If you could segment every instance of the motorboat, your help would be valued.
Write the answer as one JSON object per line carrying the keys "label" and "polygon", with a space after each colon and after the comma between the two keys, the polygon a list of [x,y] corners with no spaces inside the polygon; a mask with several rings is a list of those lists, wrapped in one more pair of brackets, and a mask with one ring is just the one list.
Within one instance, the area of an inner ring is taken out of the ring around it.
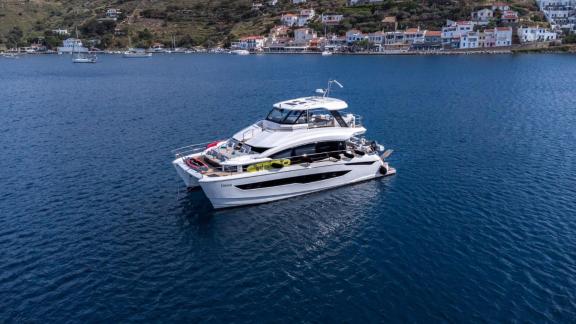
{"label": "motorboat", "polygon": [[329,56],[333,55],[333,53],[329,51],[324,51],[320,54],[323,56]]}
{"label": "motorboat", "polygon": [[143,49],[133,48],[131,48],[129,49],[123,53],[123,57],[126,58],[148,58],[152,56],[152,53],[148,53]]}
{"label": "motorboat", "polygon": [[238,50],[234,50],[230,51],[230,54],[237,55],[248,55],[251,53],[247,50],[240,49]]}
{"label": "motorboat", "polygon": [[96,63],[97,61],[97,57],[94,55],[89,56],[85,55],[82,55],[78,54],[77,56],[73,57],[73,63]]}
{"label": "motorboat", "polygon": [[345,101],[327,96],[333,83],[338,84],[336,80],[328,82],[328,88],[316,90],[323,95],[293,99],[276,103],[265,118],[241,130],[228,139],[206,143],[191,145],[174,150],[175,157],[172,164],[188,188],[200,187],[216,209],[263,203],[274,201],[395,174],[396,170],[385,161],[393,150],[385,150],[384,146],[364,137],[366,130],[360,116],[346,112],[348,105]]}
{"label": "motorboat", "polygon": [[0,53],[0,57],[1,57],[9,59],[19,59],[20,57],[20,55],[16,53]]}

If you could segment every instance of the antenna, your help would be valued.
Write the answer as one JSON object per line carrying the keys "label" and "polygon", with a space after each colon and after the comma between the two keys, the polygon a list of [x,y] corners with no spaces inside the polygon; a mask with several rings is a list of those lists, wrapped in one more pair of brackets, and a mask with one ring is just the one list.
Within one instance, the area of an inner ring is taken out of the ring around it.
{"label": "antenna", "polygon": [[330,80],[329,79],[328,84],[326,89],[316,89],[315,92],[322,95],[322,97],[327,97],[331,90],[333,82],[341,88],[344,88],[342,84],[336,80]]}
{"label": "antenna", "polygon": [[336,80],[330,80],[329,79],[327,88],[324,92],[324,93],[323,97],[327,97],[329,94],[332,88],[332,84],[334,84],[334,83],[340,87],[341,88],[343,88],[343,85]]}

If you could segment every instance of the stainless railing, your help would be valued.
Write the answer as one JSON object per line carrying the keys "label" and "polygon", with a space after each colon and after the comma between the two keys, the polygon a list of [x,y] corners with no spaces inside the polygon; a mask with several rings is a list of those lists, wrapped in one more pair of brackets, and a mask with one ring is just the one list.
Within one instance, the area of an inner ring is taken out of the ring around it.
{"label": "stainless railing", "polygon": [[362,127],[363,125],[362,116],[355,114],[353,114],[353,118],[354,117],[352,125],[349,126],[351,127]]}
{"label": "stainless railing", "polygon": [[206,150],[208,144],[212,143],[214,142],[206,142],[204,143],[194,144],[178,148],[171,151],[175,156],[176,158],[180,158],[189,155],[201,152],[205,150]]}

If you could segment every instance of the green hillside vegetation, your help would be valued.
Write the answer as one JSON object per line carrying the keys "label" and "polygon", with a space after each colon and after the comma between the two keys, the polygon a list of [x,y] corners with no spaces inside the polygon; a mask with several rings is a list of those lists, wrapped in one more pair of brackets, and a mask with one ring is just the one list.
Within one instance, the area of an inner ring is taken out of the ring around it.
{"label": "green hillside vegetation", "polygon": [[[0,0],[0,43],[7,47],[24,46],[41,37],[51,47],[58,45],[64,37],[51,34],[51,29],[66,28],[73,33],[77,28],[82,39],[95,41],[94,45],[101,48],[125,48],[130,38],[133,46],[147,47],[156,42],[170,44],[173,36],[180,47],[227,45],[239,37],[254,34],[264,34],[279,21],[281,14],[287,12],[296,12],[301,8],[314,8],[317,13],[338,13],[344,15],[344,19],[339,26],[330,27],[329,31],[343,34],[347,29],[356,28],[366,32],[373,32],[383,29],[381,21],[385,16],[394,16],[398,18],[400,28],[415,27],[438,29],[449,19],[469,19],[471,11],[491,3],[486,1],[414,0],[387,0],[380,4],[351,7],[345,7],[346,0],[310,0],[303,6],[299,7],[291,4],[290,0],[280,0],[275,8],[265,5],[259,10],[252,10],[252,0],[100,0],[87,1],[73,0]],[[509,2],[512,8],[518,11],[523,24],[546,24],[534,0],[514,0]],[[123,11],[117,21],[102,20],[108,8],[115,8]],[[309,23],[311,27],[322,33],[323,27],[318,20]]]}

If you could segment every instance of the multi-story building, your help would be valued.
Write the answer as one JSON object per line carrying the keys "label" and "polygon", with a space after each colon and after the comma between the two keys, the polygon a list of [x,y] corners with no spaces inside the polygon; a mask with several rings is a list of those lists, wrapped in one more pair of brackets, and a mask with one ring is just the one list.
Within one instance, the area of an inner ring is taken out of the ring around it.
{"label": "multi-story building", "polygon": [[281,16],[281,22],[283,25],[291,27],[296,25],[298,21],[298,15],[290,13],[286,13]]}
{"label": "multi-story building", "polygon": [[557,33],[548,29],[543,28],[538,26],[536,27],[524,27],[518,28],[517,33],[521,43],[534,42],[541,42],[552,41],[557,39]]}
{"label": "multi-story building", "polygon": [[476,24],[481,25],[487,25],[494,17],[494,12],[492,9],[488,8],[484,8],[476,11],[473,11],[471,15],[471,20],[475,22]]}
{"label": "multi-story building", "polygon": [[240,39],[240,40],[231,44],[232,49],[253,50],[257,50],[262,49],[264,45],[266,40],[263,36],[259,36],[253,35],[255,36],[249,36],[241,38]]}
{"label": "multi-story building", "polygon": [[322,14],[321,19],[322,23],[325,25],[336,25],[340,23],[343,18],[343,15],[335,14]]}
{"label": "multi-story building", "polygon": [[350,44],[366,39],[367,39],[367,36],[363,34],[360,30],[353,29],[346,32],[346,41],[349,45]]}
{"label": "multi-story building", "polygon": [[308,45],[309,41],[317,37],[317,34],[312,29],[308,28],[299,28],[294,31],[294,43],[298,45]]}
{"label": "multi-story building", "polygon": [[553,29],[563,29],[567,30],[576,31],[576,0],[537,0],[538,5],[540,9],[544,14],[548,22],[551,24]]}
{"label": "multi-story building", "polygon": [[315,10],[313,9],[304,9],[300,11],[300,12],[297,19],[297,26],[302,27],[308,24],[308,23],[311,19],[315,17]]}
{"label": "multi-story building", "polygon": [[473,31],[465,34],[460,37],[460,41],[459,48],[464,49],[471,49],[480,47],[479,44],[479,38],[480,36],[478,32],[473,32]]}

